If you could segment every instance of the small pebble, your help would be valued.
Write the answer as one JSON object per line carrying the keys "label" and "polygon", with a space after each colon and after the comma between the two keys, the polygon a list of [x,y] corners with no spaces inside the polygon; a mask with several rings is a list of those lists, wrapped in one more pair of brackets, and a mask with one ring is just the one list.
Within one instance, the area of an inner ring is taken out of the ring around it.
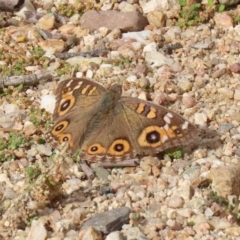
{"label": "small pebble", "polygon": [[183,104],[188,108],[190,108],[196,105],[196,101],[193,97],[186,95],[184,95],[182,99]]}
{"label": "small pebble", "polygon": [[184,203],[184,202],[183,198],[180,197],[176,195],[173,195],[169,200],[168,205],[169,207],[174,208],[179,208],[183,207]]}

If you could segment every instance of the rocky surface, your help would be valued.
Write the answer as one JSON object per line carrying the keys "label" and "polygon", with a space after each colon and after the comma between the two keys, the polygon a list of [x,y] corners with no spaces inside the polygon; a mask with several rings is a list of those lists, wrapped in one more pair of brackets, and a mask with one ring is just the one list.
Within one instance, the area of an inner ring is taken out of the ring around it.
{"label": "rocky surface", "polygon": [[[1,239],[24,240],[59,240],[90,239],[125,240],[192,239],[240,239],[239,210],[240,108],[239,54],[240,50],[239,12],[240,8],[236,7],[226,12],[217,12],[217,6],[210,7],[203,3],[202,10],[194,13],[198,18],[198,22],[187,21],[183,14],[183,8],[176,0],[124,1],[87,1],[83,3],[70,0],[68,4],[61,0],[46,0],[27,2],[19,12],[1,12],[0,30],[0,63],[1,85],[6,84],[10,76],[50,73],[52,77],[31,85],[4,86],[0,101],[0,194],[1,202],[0,233]],[[48,138],[47,134],[52,124],[51,117],[55,104],[55,91],[59,81],[73,76],[78,77],[87,77],[108,87],[115,82],[123,84],[123,95],[149,100],[162,105],[180,114],[197,126],[200,132],[199,137],[193,139],[191,144],[183,147],[181,151],[165,152],[156,156],[144,156],[138,166],[108,169],[102,169],[92,164],[96,174],[93,178],[88,178],[79,163],[78,155],[71,156],[65,147]],[[93,11],[101,18],[104,14],[105,21],[86,15]]]}

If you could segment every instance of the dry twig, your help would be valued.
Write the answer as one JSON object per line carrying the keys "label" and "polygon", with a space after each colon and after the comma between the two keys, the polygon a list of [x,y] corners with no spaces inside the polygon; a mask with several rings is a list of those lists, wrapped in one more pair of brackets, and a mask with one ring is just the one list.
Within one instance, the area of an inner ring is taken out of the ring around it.
{"label": "dry twig", "polygon": [[56,57],[62,59],[66,59],[79,56],[86,57],[97,57],[105,55],[110,51],[107,49],[98,49],[96,50],[84,52],[70,53],[66,52],[60,53],[56,53],[55,55]]}
{"label": "dry twig", "polygon": [[0,77],[0,88],[3,88],[7,86],[14,86],[22,84],[31,84],[31,85],[36,83],[40,81],[41,80],[50,78],[53,76],[49,73],[39,73],[41,74],[36,74],[26,75],[18,76],[4,77]]}

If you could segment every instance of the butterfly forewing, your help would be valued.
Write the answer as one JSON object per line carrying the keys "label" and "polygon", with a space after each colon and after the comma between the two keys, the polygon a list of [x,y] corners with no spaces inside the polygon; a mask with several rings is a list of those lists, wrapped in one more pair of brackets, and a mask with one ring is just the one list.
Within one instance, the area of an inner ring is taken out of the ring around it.
{"label": "butterfly forewing", "polygon": [[74,152],[81,147],[81,144],[84,133],[87,129],[87,126],[90,120],[98,111],[98,107],[104,94],[107,90],[102,86],[86,79],[69,79],[60,83],[57,89],[57,93],[55,110],[53,116],[54,125],[50,133],[60,142],[67,141]]}

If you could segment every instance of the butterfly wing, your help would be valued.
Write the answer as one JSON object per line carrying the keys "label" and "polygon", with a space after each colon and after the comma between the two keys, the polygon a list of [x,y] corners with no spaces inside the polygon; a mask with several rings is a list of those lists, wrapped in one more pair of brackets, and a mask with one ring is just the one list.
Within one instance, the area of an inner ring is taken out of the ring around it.
{"label": "butterfly wing", "polygon": [[[178,114],[168,109],[156,104],[139,99],[124,97],[119,100],[124,110],[125,116],[127,120],[127,124],[130,129],[133,124],[134,128],[134,137],[135,145],[138,146],[137,150],[137,154],[150,154],[157,153],[169,148],[182,145],[186,145],[190,143],[198,134],[198,129],[192,124]],[[132,115],[136,116],[133,119]]]}
{"label": "butterfly wing", "polygon": [[179,115],[161,106],[143,100],[126,97],[122,97],[118,102],[115,107],[101,123],[96,130],[84,140],[81,157],[89,161],[106,161],[113,162],[120,161],[132,158],[139,154],[139,155],[150,154],[155,154],[168,148],[180,145],[185,145],[192,141],[193,138],[196,137],[198,131],[196,127]]}
{"label": "butterfly wing", "polygon": [[97,83],[90,81],[86,79],[78,79],[69,79],[61,82],[57,89],[56,104],[53,116],[54,125],[50,133],[61,143],[67,141],[74,152],[81,147],[81,144],[83,140],[83,136],[87,128],[87,126],[92,117],[96,114],[103,95],[107,91],[104,87]]}

